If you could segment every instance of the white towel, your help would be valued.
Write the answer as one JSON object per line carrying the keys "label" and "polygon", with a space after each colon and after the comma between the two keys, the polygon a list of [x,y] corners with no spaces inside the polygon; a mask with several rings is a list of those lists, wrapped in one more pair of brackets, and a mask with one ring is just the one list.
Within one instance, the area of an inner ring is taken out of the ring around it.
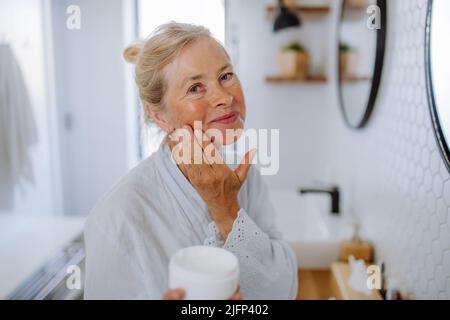
{"label": "white towel", "polygon": [[0,44],[0,209],[12,209],[14,204],[14,190],[16,185],[23,190],[26,182],[34,184],[34,178],[30,153],[30,147],[38,142],[37,130],[26,85],[19,65],[16,60],[10,46],[6,44]]}

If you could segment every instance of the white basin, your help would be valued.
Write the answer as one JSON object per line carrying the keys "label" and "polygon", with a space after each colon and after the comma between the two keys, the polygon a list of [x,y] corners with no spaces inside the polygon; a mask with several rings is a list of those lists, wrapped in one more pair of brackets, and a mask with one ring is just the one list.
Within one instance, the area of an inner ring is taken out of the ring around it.
{"label": "white basin", "polygon": [[325,195],[312,195],[314,194],[300,195],[297,190],[287,189],[271,189],[271,199],[276,211],[276,221],[278,228],[283,234],[284,238],[292,247],[297,257],[298,267],[304,269],[329,269],[332,263],[338,259],[339,253],[339,245],[342,240],[351,238],[353,229],[349,224],[345,222],[342,216],[338,216],[330,214],[330,198]]}

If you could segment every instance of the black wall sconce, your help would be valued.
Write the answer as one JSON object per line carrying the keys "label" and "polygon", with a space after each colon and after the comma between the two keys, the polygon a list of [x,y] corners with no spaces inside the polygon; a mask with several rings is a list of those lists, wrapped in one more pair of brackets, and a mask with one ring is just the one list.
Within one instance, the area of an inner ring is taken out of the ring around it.
{"label": "black wall sconce", "polygon": [[273,30],[275,32],[277,32],[283,29],[295,27],[300,27],[302,23],[300,18],[296,13],[292,12],[289,8],[285,6],[283,0],[279,0],[278,2],[279,6],[279,12],[276,18],[274,23]]}

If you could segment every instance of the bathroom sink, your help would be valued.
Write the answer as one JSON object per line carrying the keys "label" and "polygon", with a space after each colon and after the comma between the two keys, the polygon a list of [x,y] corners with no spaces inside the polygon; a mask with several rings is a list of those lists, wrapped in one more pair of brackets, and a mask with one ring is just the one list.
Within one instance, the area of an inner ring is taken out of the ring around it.
{"label": "bathroom sink", "polygon": [[283,234],[284,238],[292,247],[297,257],[298,267],[304,269],[329,269],[332,263],[338,259],[340,241],[351,238],[352,234],[352,227],[339,215],[332,215],[330,212],[330,201],[328,197],[321,195],[300,195],[297,190],[287,189],[271,189],[271,199],[276,211],[276,221],[278,228]]}

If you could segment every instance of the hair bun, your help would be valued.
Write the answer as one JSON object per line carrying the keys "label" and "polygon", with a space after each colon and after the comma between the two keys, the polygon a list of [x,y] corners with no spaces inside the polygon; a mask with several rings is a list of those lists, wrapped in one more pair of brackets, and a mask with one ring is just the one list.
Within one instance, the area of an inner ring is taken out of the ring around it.
{"label": "hair bun", "polygon": [[139,54],[141,51],[143,47],[143,42],[139,40],[132,42],[124,51],[123,54],[124,59],[129,63],[134,64],[136,64]]}

